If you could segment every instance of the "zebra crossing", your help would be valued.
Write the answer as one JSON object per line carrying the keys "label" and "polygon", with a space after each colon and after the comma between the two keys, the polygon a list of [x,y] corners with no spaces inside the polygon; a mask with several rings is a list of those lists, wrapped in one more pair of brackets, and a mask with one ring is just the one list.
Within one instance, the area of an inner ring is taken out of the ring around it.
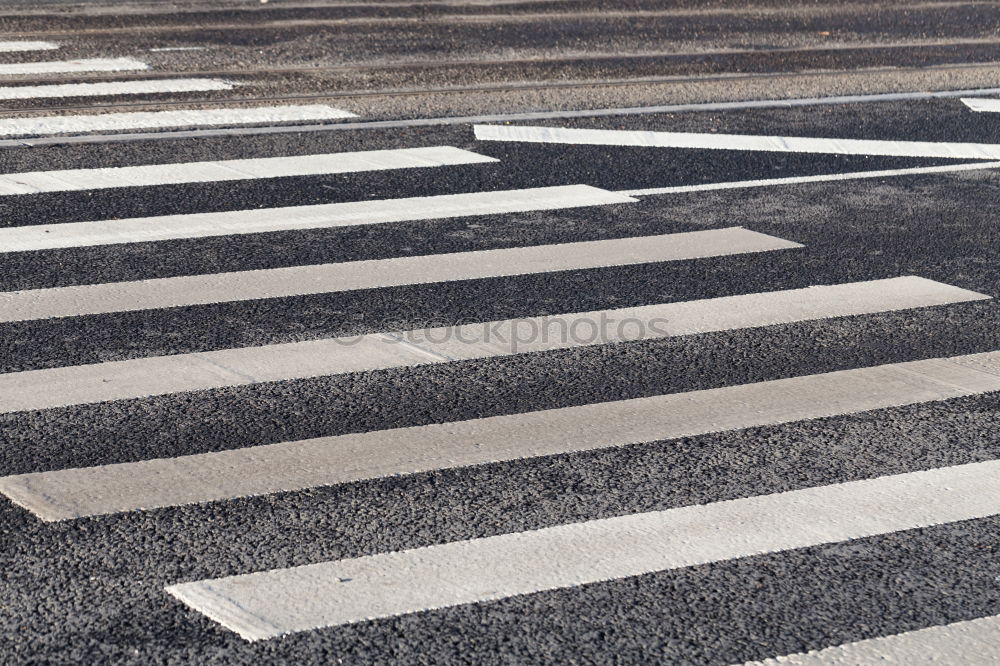
{"label": "zebra crossing", "polygon": [[247,449],[97,467],[26,474],[0,478],[0,491],[44,520],[60,520],[273,493],[396,475],[581,451],[872,410],[1000,390],[1000,377],[991,373],[1000,361],[1000,353],[903,363],[676,394],[497,417],[260,446]]}
{"label": "zebra crossing", "polygon": [[[21,137],[100,132],[118,132],[186,127],[248,125],[332,121],[356,117],[355,113],[321,104],[290,104],[279,106],[254,106],[213,109],[197,108],[187,109],[71,115],[32,116],[16,118],[0,118],[0,137]],[[213,78],[168,78],[160,79],[44,84],[21,86],[0,84],[0,100],[18,100],[116,96],[141,96],[171,93],[231,91],[237,87],[234,82]],[[0,82],[6,77],[145,72],[152,70],[147,63],[134,57],[66,59],[65,60],[0,63]],[[0,53],[25,52],[60,49],[60,44],[47,42],[0,42]]]}
{"label": "zebra crossing", "polygon": [[[667,571],[1000,515],[1000,462],[981,461],[436,544],[210,578],[178,577],[162,593],[251,641]],[[861,367],[690,391],[258,445],[206,453],[0,476],[0,493],[42,521],[57,523],[340,485],[361,481],[562,455],[977,396],[1000,391],[1000,350]],[[0,374],[0,414],[39,414],[68,407],[114,402],[126,411],[150,396],[186,394],[195,402],[220,389],[383,370],[441,366],[582,348],[616,349],[658,340],[981,303],[994,296],[920,275],[901,276],[583,311],[194,352],[147,356]],[[808,244],[752,230],[752,225],[610,239],[510,247],[342,262],[0,292],[0,323],[13,324],[364,290],[587,271],[803,251]],[[563,185],[285,207],[0,227],[0,255],[106,247],[112,252],[137,244],[426,221],[431,222],[640,206],[644,197],[678,193],[669,187],[614,191],[576,182]],[[456,146],[436,145],[346,152],[1,174],[0,195],[13,202],[20,197],[122,188],[141,198],[146,187],[421,169],[518,168],[502,159]],[[974,159],[1000,158],[994,144],[941,144],[710,135],[497,126],[471,128],[483,143],[502,141],[729,149],[743,140],[747,150]],[[347,118],[354,114],[322,105],[281,108],[151,112],[0,120],[0,135],[17,135]],[[864,642],[809,656],[791,655],[788,663],[824,663],[864,658],[872,644]],[[964,623],[960,649],[996,634],[995,618]],[[871,639],[907,652],[920,641],[904,635]],[[65,69],[70,63],[33,63],[42,72],[121,71]],[[87,89],[52,86],[47,96],[69,96]],[[0,89],[0,98],[27,99],[28,90]],[[949,626],[927,628],[917,638],[949,631]],[[969,169],[994,168],[994,163],[976,162]],[[98,62],[73,67],[125,66]],[[157,91],[136,84],[134,94]]]}

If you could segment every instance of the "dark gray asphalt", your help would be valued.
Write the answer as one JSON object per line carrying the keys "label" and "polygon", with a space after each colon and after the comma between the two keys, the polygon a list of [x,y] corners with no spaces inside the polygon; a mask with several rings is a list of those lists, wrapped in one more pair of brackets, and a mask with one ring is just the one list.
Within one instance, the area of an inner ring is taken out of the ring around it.
{"label": "dark gray asphalt", "polygon": [[[1000,613],[1000,519],[994,517],[248,643],[164,594],[168,584],[1000,458],[1000,397],[992,394],[855,415],[244,499],[47,524],[0,497],[0,663],[732,664]],[[100,2],[0,2],[0,39],[51,39],[67,43],[62,51],[0,54],[0,62],[117,56],[146,58],[156,69],[131,75],[12,78],[11,85],[225,72],[246,84],[229,94],[4,102],[5,116],[65,106],[61,113],[164,108],[183,102],[320,95],[369,119],[694,102],[1000,86],[1000,5],[993,3],[901,3],[885,7],[811,2],[628,2],[606,12],[594,0],[502,3],[273,2],[266,4],[225,2],[107,5]],[[804,244],[803,249],[645,265],[0,325],[0,373],[406,328],[696,299],[913,274],[1000,297],[1000,176],[994,171],[965,172],[652,196],[621,206],[0,255],[0,291],[646,235],[740,226]],[[716,387],[888,363],[1000,349],[1000,304],[980,302],[607,346],[0,415],[0,475],[122,462]],[[939,165],[948,160],[477,142],[468,123],[444,126],[0,148],[0,173],[440,145],[456,146],[499,158],[497,163],[420,170],[0,197],[1,227],[586,183],[613,190]],[[1000,143],[1000,114],[973,114],[957,98],[766,109],[552,119],[528,125],[880,139]],[[495,86],[493,93],[423,94],[427,87]],[[205,51],[148,53],[150,47],[194,45]]]}

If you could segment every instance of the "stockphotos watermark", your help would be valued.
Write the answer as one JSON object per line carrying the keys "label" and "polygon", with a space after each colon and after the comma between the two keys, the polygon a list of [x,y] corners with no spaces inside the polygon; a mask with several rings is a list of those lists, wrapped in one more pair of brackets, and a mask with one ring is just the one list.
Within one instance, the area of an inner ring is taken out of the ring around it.
{"label": "stockphotos watermark", "polygon": [[336,338],[339,345],[352,346],[374,337],[386,344],[410,344],[426,349],[464,344],[473,345],[488,345],[511,354],[538,348],[563,348],[667,337],[671,335],[667,328],[668,320],[664,318],[641,319],[636,317],[617,318],[603,312],[592,315],[567,316],[557,315],[488,322],[461,322],[450,326],[428,321],[421,327],[389,333]]}

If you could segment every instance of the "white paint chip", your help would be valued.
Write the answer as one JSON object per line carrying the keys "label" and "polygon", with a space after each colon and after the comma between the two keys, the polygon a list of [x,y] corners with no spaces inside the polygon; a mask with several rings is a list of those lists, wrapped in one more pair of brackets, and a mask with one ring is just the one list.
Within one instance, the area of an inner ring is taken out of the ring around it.
{"label": "white paint chip", "polygon": [[98,58],[63,61],[13,63],[0,64],[0,76],[73,73],[94,72],[138,71],[150,69],[146,63],[132,58]]}
{"label": "white paint chip", "polygon": [[236,84],[218,79],[183,78],[135,81],[127,81],[21,86],[0,87],[0,100],[20,100],[31,99],[136,95],[170,93],[224,91],[233,89]]}
{"label": "white paint chip", "polygon": [[59,48],[59,44],[45,41],[0,41],[0,53],[17,52],[33,51],[54,50]]}
{"label": "white paint chip", "polygon": [[25,251],[230,235],[414,221],[483,215],[494,215],[637,202],[633,198],[584,185],[552,187],[327,204],[305,206],[74,223],[67,223],[0,228],[0,252]]}
{"label": "white paint chip", "polygon": [[864,664],[897,664],[901,666],[940,666],[947,664],[1000,664],[1000,615],[975,619],[916,630],[900,634],[866,640],[829,648],[754,662],[747,662],[746,666],[854,666]]}
{"label": "white paint chip", "polygon": [[475,137],[480,140],[587,145],[604,145],[696,149],[759,151],[938,158],[973,159],[1000,159],[1000,145],[996,144],[895,141],[721,134],[539,127],[504,125],[474,125]]}
{"label": "white paint chip", "polygon": [[86,132],[168,128],[195,126],[219,126],[333,120],[355,117],[355,114],[324,105],[282,106],[214,109],[201,109],[55,116],[46,116],[0,119],[0,136],[48,135]]}
{"label": "white paint chip", "polygon": [[[33,194],[43,192],[73,191],[122,187],[132,187],[317,175],[497,162],[499,160],[450,146],[427,147],[229,160],[205,162],[194,162],[4,174],[0,176],[0,196]],[[47,225],[48,231],[64,229],[65,225]],[[295,212],[301,209],[278,209]]]}
{"label": "white paint chip", "polygon": [[1000,351],[985,354],[893,364],[711,389],[447,423],[327,437],[172,458],[25,474],[0,478],[0,492],[42,519],[51,521],[220,500],[353,482],[368,479],[627,445],[921,403],[1000,390],[1000,376],[983,368],[1000,368]]}
{"label": "white paint chip", "polygon": [[0,374],[0,413],[23,411],[269,382],[508,355],[677,336],[989,299],[984,295],[913,276],[888,279],[611,310],[520,319],[395,333],[384,333],[120,361]]}
{"label": "white paint chip", "polygon": [[740,499],[623,516],[336,561],[172,585],[165,591],[189,606],[250,641],[277,637],[285,634],[618,579],[652,573],[991,516],[1000,513],[1000,461],[988,461]]}
{"label": "white paint chip", "polygon": [[129,282],[74,286],[0,293],[0,322],[8,322],[272,298],[407,285],[661,262],[802,247],[798,244],[740,228],[728,228],[675,234],[374,260],[157,279]]}

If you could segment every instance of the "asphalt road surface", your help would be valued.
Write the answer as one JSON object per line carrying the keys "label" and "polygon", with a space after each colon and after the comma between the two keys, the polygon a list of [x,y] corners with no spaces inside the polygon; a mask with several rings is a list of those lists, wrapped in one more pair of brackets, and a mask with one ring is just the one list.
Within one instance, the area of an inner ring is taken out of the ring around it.
{"label": "asphalt road surface", "polygon": [[138,2],[0,1],[0,663],[361,664],[1000,664],[1000,289],[1000,2],[834,3],[778,0],[216,1]]}

